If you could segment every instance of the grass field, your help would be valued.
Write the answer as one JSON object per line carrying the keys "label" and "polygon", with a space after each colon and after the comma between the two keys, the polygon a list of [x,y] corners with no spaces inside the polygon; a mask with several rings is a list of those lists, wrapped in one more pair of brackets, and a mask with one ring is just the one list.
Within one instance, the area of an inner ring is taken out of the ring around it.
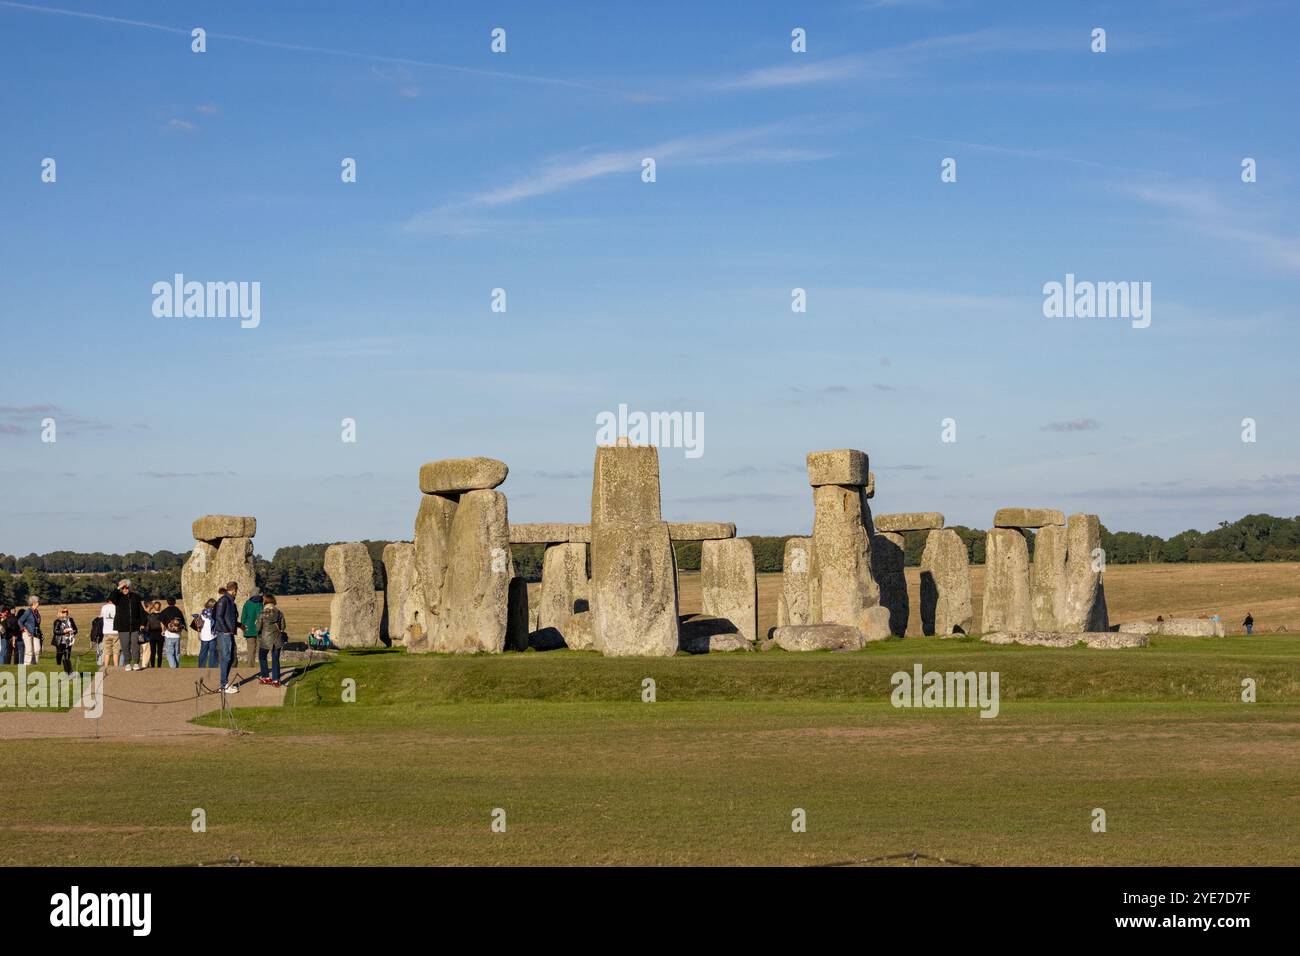
{"label": "grass field", "polygon": [[[979,864],[1300,864],[1300,637],[1298,633],[1219,639],[1155,638],[1149,648],[1108,651],[990,646],[971,639],[895,638],[851,654],[736,654],[635,661],[566,651],[465,658],[408,655],[401,651],[346,652],[300,677],[282,709],[236,711],[243,734],[123,741],[11,740],[0,742],[0,778],[13,813],[0,822],[0,861],[9,864],[192,864],[229,858],[288,864],[828,864],[908,852]],[[1113,620],[1249,607],[1263,626],[1297,626],[1296,565],[1236,566],[1161,568],[1113,568],[1106,577]],[[889,705],[890,675],[918,663],[931,670],[994,671],[1000,674],[1001,713],[984,720],[972,709],[902,709]],[[328,595],[283,599],[294,631],[327,615]],[[682,581],[683,612],[698,608],[698,579]],[[1257,682],[1258,703],[1239,700],[1244,678]],[[795,807],[807,812],[807,833],[790,830]],[[493,809],[506,810],[507,832],[491,832]],[[207,812],[207,832],[191,832],[193,809]],[[658,685],[654,704],[640,700],[646,676]],[[1091,831],[1095,807],[1106,811],[1106,833]],[[771,617],[773,578],[764,578],[765,618]],[[342,701],[345,678],[356,682],[356,702]]]}

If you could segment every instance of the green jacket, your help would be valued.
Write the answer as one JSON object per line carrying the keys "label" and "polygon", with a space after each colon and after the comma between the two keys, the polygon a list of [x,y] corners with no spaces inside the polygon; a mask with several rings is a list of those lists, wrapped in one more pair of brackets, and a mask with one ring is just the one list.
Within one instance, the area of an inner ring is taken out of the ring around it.
{"label": "green jacket", "polygon": [[255,595],[242,605],[240,620],[243,626],[243,634],[245,638],[258,638],[258,619],[263,609],[263,604],[259,595]]}

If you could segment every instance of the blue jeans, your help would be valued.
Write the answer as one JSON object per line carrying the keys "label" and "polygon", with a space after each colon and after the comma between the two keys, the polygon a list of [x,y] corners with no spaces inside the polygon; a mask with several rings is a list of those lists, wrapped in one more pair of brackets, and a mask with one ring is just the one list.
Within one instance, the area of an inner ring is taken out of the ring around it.
{"label": "blue jeans", "polygon": [[1246,626],[1246,632],[1248,636],[1252,634],[1253,630],[1253,624]]}
{"label": "blue jeans", "polygon": [[198,666],[202,668],[216,666],[217,662],[217,648],[215,640],[200,641],[200,650],[198,658]]}
{"label": "blue jeans", "polygon": [[177,668],[180,666],[180,636],[168,634],[164,640],[164,652],[169,668]]}
{"label": "blue jeans", "polygon": [[217,645],[217,651],[220,670],[220,686],[224,688],[227,684],[234,656],[234,635],[229,633],[216,633],[214,641]]}
{"label": "blue jeans", "polygon": [[0,666],[8,663],[10,640],[6,637],[0,637]]}
{"label": "blue jeans", "polygon": [[[272,680],[278,683],[280,679],[280,648],[278,645],[270,649],[271,661],[271,669],[270,676]],[[261,678],[266,678],[268,674],[267,661],[268,649],[259,647],[258,655]]]}

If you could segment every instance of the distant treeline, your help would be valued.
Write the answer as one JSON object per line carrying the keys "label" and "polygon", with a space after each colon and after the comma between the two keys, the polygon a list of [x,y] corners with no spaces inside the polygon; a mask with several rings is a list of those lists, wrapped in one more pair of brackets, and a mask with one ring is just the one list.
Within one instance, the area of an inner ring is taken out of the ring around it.
{"label": "distant treeline", "polygon": [[[180,568],[188,554],[167,551],[114,554],[59,551],[44,555],[0,556],[0,602],[16,605],[35,593],[47,604],[103,601],[123,574],[130,574],[136,590],[148,599],[180,596]],[[1300,516],[1286,519],[1255,513],[1207,532],[1188,530],[1167,539],[1133,532],[1111,532],[1102,525],[1101,542],[1108,564],[1220,562],[1300,561]],[[329,592],[333,589],[322,565],[327,542],[279,548],[270,562],[255,556],[255,571],[259,589],[285,595]],[[786,536],[752,536],[757,572],[781,572]],[[513,545],[511,549],[517,574],[529,581],[540,581],[544,545]],[[965,543],[972,564],[984,563],[985,530],[951,526]],[[674,545],[679,570],[699,571],[700,543],[681,543]],[[905,534],[905,559],[907,566],[919,565],[927,532]],[[375,565],[375,588],[386,587],[381,554],[388,541],[365,541]]]}

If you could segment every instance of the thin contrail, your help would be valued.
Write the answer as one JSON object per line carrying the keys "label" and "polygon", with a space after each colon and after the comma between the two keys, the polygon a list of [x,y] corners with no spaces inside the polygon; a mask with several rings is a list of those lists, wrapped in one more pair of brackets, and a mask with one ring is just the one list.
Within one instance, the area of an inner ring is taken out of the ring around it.
{"label": "thin contrail", "polygon": [[[207,36],[211,38],[278,49],[343,57],[367,61],[429,68],[493,78],[557,86],[609,94],[634,95],[577,81],[469,67],[431,61],[290,43],[209,31]],[[0,0],[0,6],[35,12],[79,18],[190,36],[192,30],[167,25],[99,14],[55,8],[6,0]]]}

